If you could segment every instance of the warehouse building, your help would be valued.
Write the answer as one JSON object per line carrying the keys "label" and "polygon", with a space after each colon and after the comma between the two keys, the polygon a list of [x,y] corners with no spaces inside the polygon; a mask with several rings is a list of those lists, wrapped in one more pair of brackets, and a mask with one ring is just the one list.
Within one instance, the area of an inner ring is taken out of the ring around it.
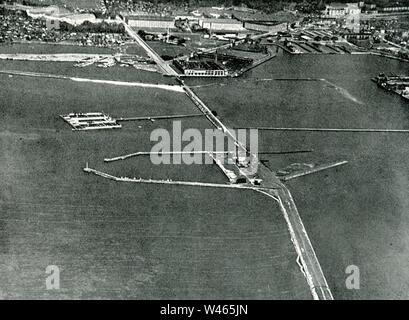
{"label": "warehouse building", "polygon": [[185,76],[196,77],[223,77],[228,76],[228,71],[220,64],[213,61],[196,60],[194,61],[190,60],[190,61],[181,60],[183,61],[174,60],[174,65],[178,70],[180,72]]}
{"label": "warehouse building", "polygon": [[200,19],[199,22],[200,27],[207,29],[211,31],[218,31],[235,32],[239,32],[247,30],[243,27],[243,22],[233,19]]}
{"label": "warehouse building", "polygon": [[270,32],[275,33],[281,31],[287,31],[287,23],[276,22],[272,21],[244,21],[244,28],[248,30],[254,31],[265,32]]}
{"label": "warehouse building", "polygon": [[159,29],[163,30],[172,29],[172,30],[177,28],[175,26],[175,22],[174,18],[169,17],[149,16],[127,16],[126,20],[131,28],[140,29]]}

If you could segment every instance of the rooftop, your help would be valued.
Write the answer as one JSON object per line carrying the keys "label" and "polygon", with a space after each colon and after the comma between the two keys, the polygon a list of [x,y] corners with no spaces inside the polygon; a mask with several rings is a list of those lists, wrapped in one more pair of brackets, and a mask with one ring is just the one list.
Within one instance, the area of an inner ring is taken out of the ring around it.
{"label": "rooftop", "polygon": [[340,9],[348,7],[346,6],[348,5],[344,3],[340,3],[335,2],[331,3],[328,5],[327,6],[327,7],[338,8]]}

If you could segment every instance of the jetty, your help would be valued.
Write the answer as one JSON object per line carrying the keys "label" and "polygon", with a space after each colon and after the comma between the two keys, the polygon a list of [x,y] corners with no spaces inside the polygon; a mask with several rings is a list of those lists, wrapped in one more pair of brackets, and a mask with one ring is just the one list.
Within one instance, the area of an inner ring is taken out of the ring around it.
{"label": "jetty", "polygon": [[100,177],[117,182],[139,183],[144,184],[163,184],[168,185],[191,186],[205,187],[216,188],[223,188],[234,189],[249,190],[262,191],[266,192],[271,190],[275,188],[261,187],[256,187],[250,184],[228,184],[216,183],[200,182],[184,181],[180,181],[168,179],[164,180],[154,179],[139,178],[119,177],[94,169],[89,167],[87,162],[85,169],[83,168],[84,173],[93,174]]}
{"label": "jetty", "polygon": [[[257,181],[264,188],[270,189],[269,191],[259,190],[259,191],[278,202],[282,211],[287,224],[291,239],[302,265],[303,273],[304,273],[312,295],[315,300],[333,300],[333,296],[325,277],[303,224],[297,208],[289,190],[278,178],[273,172],[262,163],[258,161],[257,155],[250,153],[247,149],[211,111],[205,103],[197,96],[195,92],[186,85],[183,80],[178,79],[187,95],[204,115],[205,115],[214,126],[225,133],[234,143],[240,151],[250,156],[250,167],[246,172],[242,171],[247,179],[253,184]],[[247,175],[247,172],[257,173],[259,179],[254,179],[254,176]]]}
{"label": "jetty", "polygon": [[281,175],[277,174],[278,178],[283,181],[288,181],[292,179],[319,172],[325,170],[343,165],[347,164],[349,162],[347,161],[338,161],[340,162],[336,162],[328,164],[319,165],[308,168],[285,174]]}
{"label": "jetty", "polygon": [[231,152],[229,151],[164,151],[160,152],[137,152],[111,158],[105,158],[104,161],[107,162],[113,162],[118,161],[125,160],[132,157],[142,156],[161,155],[166,155],[187,154],[203,154],[207,155],[216,154],[227,154]]}
{"label": "jetty", "polygon": [[[409,133],[409,129],[397,129],[365,128],[310,128],[304,127],[306,128],[286,127],[249,127],[243,128],[243,127],[239,129],[255,129],[263,131],[299,131],[322,132],[345,132],[368,133]],[[237,129],[239,128],[234,128]]]}
{"label": "jetty", "polygon": [[[233,141],[239,152],[249,156],[248,167],[244,168],[238,168],[246,183],[223,184],[165,180],[157,180],[137,178],[117,177],[87,167],[83,169],[86,173],[90,173],[118,182],[149,183],[192,186],[212,187],[238,189],[247,189],[254,190],[263,194],[276,201],[279,205],[286,221],[291,240],[298,256],[297,261],[300,261],[301,270],[305,277],[311,292],[313,298],[317,300],[333,300],[332,294],[301,219],[294,201],[289,190],[275,174],[261,162],[258,159],[258,155],[251,153],[221,121],[185,82],[176,75],[176,79],[180,84],[177,88],[186,94],[203,115],[219,130],[226,134]],[[158,64],[165,75],[173,76],[176,72],[157,55],[140,37],[133,32],[127,24],[123,22],[126,31],[142,45],[148,53]]]}
{"label": "jetty", "polygon": [[269,61],[275,57],[276,57],[276,55],[270,51],[268,55],[254,62],[254,63],[247,67],[233,74],[232,77],[238,77],[251,70]]}
{"label": "jetty", "polygon": [[86,131],[90,130],[113,129],[118,129],[122,127],[116,120],[108,115],[104,114],[100,112],[92,112],[88,113],[72,113],[65,115],[60,115],[61,118],[71,126],[73,131]]}
{"label": "jetty", "polygon": [[125,117],[117,118],[117,121],[141,121],[146,120],[153,121],[163,119],[177,119],[186,118],[203,117],[203,114],[182,114],[180,115],[173,115],[153,116],[133,117]]}

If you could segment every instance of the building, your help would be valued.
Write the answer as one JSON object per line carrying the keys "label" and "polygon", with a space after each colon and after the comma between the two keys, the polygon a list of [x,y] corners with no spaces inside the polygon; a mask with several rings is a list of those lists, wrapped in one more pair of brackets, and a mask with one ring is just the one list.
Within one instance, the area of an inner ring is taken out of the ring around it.
{"label": "building", "polygon": [[188,22],[193,24],[194,23],[198,24],[199,22],[199,18],[197,16],[189,15],[178,15],[175,17],[175,21],[177,20],[181,20],[188,21]]}
{"label": "building", "polygon": [[351,3],[347,4],[347,10],[345,18],[345,27],[352,32],[358,33],[360,32],[361,24],[360,26],[361,18],[361,9],[357,3],[355,4]]}
{"label": "building", "polygon": [[396,6],[392,7],[388,7],[380,8],[379,11],[385,13],[403,12],[409,11],[409,6]]}
{"label": "building", "polygon": [[85,22],[97,23],[98,22],[94,14],[86,13],[68,13],[59,9],[57,6],[48,6],[50,7],[45,7],[31,8],[26,11],[28,16],[34,19],[45,19],[48,21],[54,21],[65,22],[75,26],[80,25]]}
{"label": "building", "polygon": [[200,27],[207,29],[211,31],[218,31],[235,32],[239,32],[247,30],[243,27],[243,22],[233,19],[200,19],[199,22]]}
{"label": "building", "polygon": [[326,5],[324,16],[331,18],[339,18],[344,17],[346,13],[346,9],[347,5],[342,3],[332,3],[328,5]]}
{"label": "building", "polygon": [[131,28],[140,29],[159,29],[163,30],[172,29],[176,29],[175,25],[175,21],[174,18],[169,17],[149,16],[128,16],[126,20],[127,20],[128,24]]}
{"label": "building", "polygon": [[281,31],[287,31],[287,23],[274,22],[270,21],[244,21],[244,28],[248,30],[254,31],[275,33]]}
{"label": "building", "polygon": [[182,61],[175,60],[174,65],[183,75],[192,77],[223,77],[228,76],[228,70],[220,64],[213,61],[193,60],[180,60]]}
{"label": "building", "polygon": [[360,8],[358,3],[347,3],[347,5],[346,14],[349,15],[353,16],[360,15],[362,9]]}
{"label": "building", "polygon": [[361,8],[359,7],[359,3],[345,3],[347,4],[339,3],[332,3],[328,5],[327,4],[323,15],[329,18],[343,18],[349,15],[350,16],[355,16],[360,14],[361,12]]}
{"label": "building", "polygon": [[356,32],[352,32],[350,33],[344,33],[342,34],[343,38],[347,39],[348,40],[369,40],[372,36],[373,35],[369,32],[360,32],[354,33]]}

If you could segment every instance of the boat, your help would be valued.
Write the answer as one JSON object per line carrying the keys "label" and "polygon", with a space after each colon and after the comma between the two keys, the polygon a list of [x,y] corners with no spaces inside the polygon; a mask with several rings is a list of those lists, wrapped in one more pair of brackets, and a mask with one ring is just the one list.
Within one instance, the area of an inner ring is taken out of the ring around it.
{"label": "boat", "polygon": [[401,95],[404,99],[409,100],[409,87],[406,87],[405,90],[402,91]]}

